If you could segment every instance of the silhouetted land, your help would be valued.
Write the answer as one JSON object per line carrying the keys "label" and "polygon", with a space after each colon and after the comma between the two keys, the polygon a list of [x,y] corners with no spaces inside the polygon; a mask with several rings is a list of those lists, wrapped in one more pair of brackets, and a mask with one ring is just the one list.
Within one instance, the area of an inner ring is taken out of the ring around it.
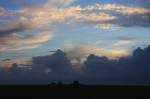
{"label": "silhouetted land", "polygon": [[117,99],[115,98],[124,99],[128,99],[126,98],[133,99],[135,98],[146,99],[144,98],[149,99],[150,97],[150,86],[115,86],[93,85],[83,85],[75,83],[66,85],[59,82],[60,83],[55,84],[53,83],[49,85],[38,85],[30,86],[32,85],[16,86],[8,85],[10,86],[0,86],[0,95],[4,97],[11,97],[11,98],[15,96],[19,97],[19,99],[22,98],[31,98],[44,99],[47,97],[50,99],[88,99]]}

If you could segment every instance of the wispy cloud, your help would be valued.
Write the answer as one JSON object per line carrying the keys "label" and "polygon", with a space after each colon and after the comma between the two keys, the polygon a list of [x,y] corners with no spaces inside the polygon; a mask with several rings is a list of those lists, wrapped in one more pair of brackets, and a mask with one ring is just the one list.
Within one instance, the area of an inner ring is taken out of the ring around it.
{"label": "wispy cloud", "polygon": [[113,44],[114,46],[127,45],[133,42],[129,40],[120,40],[118,41]]}
{"label": "wispy cloud", "polygon": [[113,45],[116,46],[128,45],[134,42],[135,40],[135,38],[126,37],[122,37],[124,38],[121,38],[114,43]]}
{"label": "wispy cloud", "polygon": [[6,10],[5,9],[0,7],[0,16],[5,14]]}
{"label": "wispy cloud", "polygon": [[68,6],[74,2],[76,0],[48,0],[48,4],[46,5],[56,6],[60,6],[64,7]]}
{"label": "wispy cloud", "polygon": [[[8,22],[5,22],[5,26],[8,24],[13,24],[14,26],[18,27],[17,30],[21,30],[24,29],[41,27],[41,26],[55,23],[55,22],[74,23],[81,23],[92,22],[97,27],[104,29],[111,27],[115,29],[117,29],[121,27],[134,25],[143,25],[140,23],[143,22],[147,22],[145,21],[149,19],[149,15],[150,11],[149,8],[140,7],[136,6],[128,6],[117,4],[98,4],[87,6],[83,6],[85,7],[78,5],[74,6],[62,7],[52,6],[48,6],[48,4],[59,3],[67,4],[68,5],[72,3],[74,1],[70,0],[58,0],[60,1],[49,0],[46,4],[28,7],[25,7],[21,9],[9,11],[10,12],[12,12],[17,13],[13,16],[16,18],[16,15],[19,14],[19,19],[14,25],[14,21],[16,21],[16,20]],[[2,7],[1,9],[1,13],[5,12]],[[136,21],[138,18],[141,22],[137,23]],[[125,21],[123,21],[123,19],[128,19]],[[7,12],[6,16],[8,14]],[[135,18],[135,19],[133,18],[134,16]],[[129,21],[132,20],[132,22]],[[134,24],[133,22],[134,20]]]}
{"label": "wispy cloud", "polygon": [[107,24],[98,24],[95,26],[97,29],[108,30],[120,30],[124,28],[125,27],[115,24],[109,24],[105,23]]}
{"label": "wispy cloud", "polygon": [[19,35],[14,33],[0,38],[0,50],[1,52],[10,50],[11,51],[17,51],[22,50],[35,48],[39,47],[42,43],[47,41],[51,39],[52,38],[52,34],[49,32],[45,32],[47,33],[42,33],[37,35],[27,36],[28,37],[23,37]]}
{"label": "wispy cloud", "polygon": [[69,44],[65,44],[63,50],[64,48],[64,50],[67,54],[68,58],[73,60],[81,58],[79,59],[83,60],[82,59],[84,60],[88,55],[93,54],[100,56],[106,56],[110,58],[117,58],[123,56],[129,55],[131,53],[126,49],[121,49],[107,48],[92,46],[87,45],[89,44],[85,44],[86,46],[80,44],[76,44],[68,43]]}
{"label": "wispy cloud", "polygon": [[19,67],[20,64],[31,64],[29,63],[33,60],[32,59],[31,57],[18,57],[20,58],[11,59],[7,59],[0,61],[0,68],[2,68],[6,70],[9,70],[12,66],[12,65],[16,63],[16,65],[17,63]]}
{"label": "wispy cloud", "polygon": [[[132,26],[150,26],[150,22],[149,18],[150,12],[149,8],[144,7],[140,6],[130,6],[118,4],[103,4],[97,3],[93,5],[82,6],[80,5],[73,5],[71,4],[75,1],[73,0],[48,0],[47,3],[39,5],[35,5],[29,6],[14,10],[5,10],[4,8],[0,8],[0,17],[5,17],[5,20],[0,19],[0,36],[4,36],[1,40],[1,42],[5,42],[7,44],[5,45],[1,43],[0,42],[0,46],[2,46],[0,50],[3,51],[7,49],[18,49],[29,49],[38,47],[39,45],[32,44],[36,36],[31,36],[29,41],[29,37],[27,38],[23,38],[16,36],[14,36],[14,33],[18,34],[20,32],[27,30],[37,29],[42,28],[44,32],[45,26],[52,25],[55,23],[63,23],[67,25],[86,23],[89,23],[95,26],[96,28],[110,30],[108,29],[114,30],[123,29],[121,28]],[[25,42],[32,42],[32,43],[26,44],[22,47],[15,46],[8,41],[5,40],[8,39],[14,39],[14,41],[19,40],[19,43],[20,42],[22,38]],[[127,44],[131,42],[130,41],[124,40],[120,41],[117,41],[115,45]],[[62,5],[61,4],[65,5],[63,7],[59,7],[58,5]],[[37,33],[36,39],[39,39],[38,36],[39,36]],[[50,6],[56,4],[58,6]],[[37,42],[45,42],[43,41],[39,41],[37,40]],[[41,37],[42,37],[46,34],[42,34]],[[46,40],[47,42],[47,38],[42,38]]]}
{"label": "wispy cloud", "polygon": [[124,15],[128,15],[139,14],[145,14],[150,13],[150,10],[147,8],[141,7],[135,6],[137,5],[133,6],[128,6],[117,4],[94,4],[96,5],[87,6],[83,9],[86,10],[96,10],[101,11],[105,10],[108,11],[112,11],[117,12]]}

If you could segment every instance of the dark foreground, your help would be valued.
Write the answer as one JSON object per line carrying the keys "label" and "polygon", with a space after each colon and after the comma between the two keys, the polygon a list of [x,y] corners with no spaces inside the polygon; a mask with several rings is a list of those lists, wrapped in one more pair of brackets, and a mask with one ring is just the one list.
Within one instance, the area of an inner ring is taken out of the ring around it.
{"label": "dark foreground", "polygon": [[126,98],[132,99],[136,98],[141,99],[150,99],[150,86],[96,86],[92,85],[88,86],[84,85],[50,85],[46,86],[0,86],[0,96],[5,98],[8,97],[12,98],[17,97],[20,99],[24,98],[29,99],[27,98],[38,99],[117,99],[128,99]]}

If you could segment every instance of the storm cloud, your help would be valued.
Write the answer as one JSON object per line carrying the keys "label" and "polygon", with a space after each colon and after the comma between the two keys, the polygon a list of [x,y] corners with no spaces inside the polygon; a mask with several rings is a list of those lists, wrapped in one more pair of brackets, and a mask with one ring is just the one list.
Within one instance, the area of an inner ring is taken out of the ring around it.
{"label": "storm cloud", "polygon": [[[117,59],[110,59],[104,56],[97,56],[93,54],[89,55],[86,59],[82,64],[83,66],[80,71],[77,71],[72,67],[76,65],[71,64],[71,60],[68,59],[66,53],[60,50],[58,50],[52,54],[50,55],[43,56],[33,57],[32,62],[29,66],[26,64],[27,67],[22,68],[18,67],[20,65],[14,63],[11,68],[7,71],[1,71],[0,73],[4,75],[3,76],[1,75],[0,83],[4,82],[9,84],[8,82],[12,83],[11,78],[16,77],[16,80],[12,80],[14,81],[13,83],[15,84],[21,83],[23,84],[27,83],[34,84],[39,83],[43,84],[50,83],[50,81],[60,81],[69,82],[74,80],[78,80],[85,83],[114,84],[149,84],[150,82],[150,78],[149,80],[150,72],[149,74],[150,66],[149,68],[150,62],[149,63],[150,56],[150,46],[147,47],[143,49],[139,47],[133,51],[132,55],[131,55]],[[8,80],[6,82],[6,76]],[[31,68],[33,69],[29,69],[29,67]]]}

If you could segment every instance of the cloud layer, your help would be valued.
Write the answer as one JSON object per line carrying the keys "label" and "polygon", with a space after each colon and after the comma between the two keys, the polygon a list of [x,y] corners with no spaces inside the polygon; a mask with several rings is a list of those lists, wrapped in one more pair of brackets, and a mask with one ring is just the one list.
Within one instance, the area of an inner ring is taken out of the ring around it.
{"label": "cloud layer", "polygon": [[[91,24],[98,29],[115,30],[121,29],[126,27],[135,26],[140,26],[149,27],[150,25],[150,11],[149,7],[141,6],[136,5],[132,6],[114,3],[105,3],[107,4],[100,3],[96,3],[92,5],[81,6],[80,4],[74,4],[75,0],[48,0],[46,3],[38,5],[26,6],[19,9],[9,10],[1,7],[0,10],[0,35],[2,40],[1,41],[2,43],[0,44],[1,48],[0,50],[2,51],[8,49],[7,45],[9,45],[10,49],[16,49],[13,44],[7,43],[10,42],[6,40],[12,39],[15,40],[14,43],[21,38],[13,34],[16,34],[23,35],[19,33],[27,30],[31,33],[33,29],[42,29],[44,33],[46,31],[45,27],[49,26],[53,26],[55,24],[59,23],[63,23],[66,25],[72,25],[77,24],[75,25],[82,24]],[[25,46],[19,47],[18,48],[18,50],[25,49],[29,49],[38,47],[39,45],[34,45],[30,39],[31,43],[29,44],[25,44]],[[114,45],[126,44],[130,42],[128,41],[123,40],[125,41],[116,42],[116,44]],[[23,38],[24,42],[29,42],[26,40],[30,40],[27,38]],[[34,40],[36,38],[34,37],[30,37],[30,38]],[[41,34],[41,37],[45,36],[45,34]],[[43,38],[46,39],[45,41],[49,40],[47,38]],[[16,45],[15,47],[19,46],[20,45]],[[38,33],[37,36],[39,36]],[[17,2],[19,1],[14,1]]]}
{"label": "cloud layer", "polygon": [[[60,50],[58,50],[52,54],[50,55],[41,56],[33,57],[32,60],[32,64],[30,64],[30,65],[32,69],[23,69],[19,67],[19,64],[12,64],[12,67],[6,72],[1,69],[0,74],[0,83],[3,84],[3,83],[8,84],[47,84],[51,82],[52,81],[58,81],[71,82],[74,80],[78,80],[84,83],[101,84],[145,84],[149,85],[150,83],[149,74],[150,76],[149,69],[150,61],[149,63],[150,55],[150,46],[147,47],[143,49],[140,48],[140,47],[134,50],[132,54],[128,56],[119,58],[118,60],[108,59],[107,57],[103,56],[99,56],[92,54],[91,54],[87,56],[85,61],[81,64],[83,68],[80,68],[80,71],[76,71],[74,67],[78,65],[71,64],[71,60],[67,59],[67,54]],[[10,64],[11,60],[7,59],[8,60],[3,60],[7,63],[5,64]],[[16,79],[12,80],[15,75]]]}

